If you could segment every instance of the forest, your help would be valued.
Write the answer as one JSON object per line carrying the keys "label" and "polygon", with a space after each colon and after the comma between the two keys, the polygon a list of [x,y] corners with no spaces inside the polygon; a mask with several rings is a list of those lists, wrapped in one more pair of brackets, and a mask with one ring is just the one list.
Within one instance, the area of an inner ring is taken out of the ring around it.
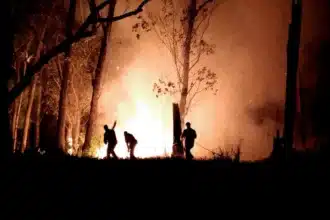
{"label": "forest", "polygon": [[[76,218],[90,214],[95,218],[104,213],[106,218],[118,212],[121,217],[133,214],[135,219],[139,213],[144,217],[153,212],[157,212],[157,216],[182,214],[187,217],[199,211],[218,217],[228,214],[245,213],[238,206],[250,207],[253,212],[267,205],[275,215],[284,209],[291,198],[298,198],[299,202],[289,206],[314,203],[328,197],[329,129],[328,99],[329,71],[329,22],[329,15],[324,8],[330,8],[329,1],[323,0],[323,6],[301,8],[301,1],[266,1],[234,0],[53,0],[5,0],[2,5],[2,56],[0,60],[1,92],[4,101],[0,107],[2,138],[0,152],[1,162],[1,208],[14,219],[25,218],[34,214],[43,218],[63,218],[72,212]],[[194,141],[190,147],[205,151],[210,157],[190,160],[187,155],[191,153],[186,140],[189,135]],[[109,149],[117,153],[121,160],[108,159]],[[147,46],[160,49],[160,44],[164,50],[156,49],[147,55]],[[117,134],[118,142],[112,143],[113,131]],[[213,108],[203,102],[208,99],[214,104]],[[137,160],[131,155],[135,144]],[[130,151],[124,145],[130,137]],[[265,19],[253,17],[253,14],[264,15]],[[219,39],[214,37],[217,30],[221,32]],[[149,72],[145,66],[152,66],[154,70]],[[262,27],[271,26],[262,34]],[[317,15],[319,19],[316,23],[312,18]],[[316,31],[320,22],[322,31]],[[218,133],[224,133],[220,142]],[[241,160],[241,154],[250,160]],[[275,33],[276,28],[286,31]],[[181,141],[185,135],[184,149]],[[319,198],[306,200],[307,196]],[[126,30],[121,24],[127,22]],[[189,131],[196,126],[196,132]],[[300,23],[303,27],[300,35]],[[276,7],[283,3],[283,8]],[[208,134],[212,141],[207,141]]]}
{"label": "forest", "polygon": [[[4,43],[7,48],[3,52],[7,54],[3,60],[7,74],[4,80],[6,90],[4,94],[8,99],[8,105],[3,106],[4,116],[4,145],[2,149],[6,155],[14,153],[21,154],[28,152],[34,152],[55,154],[60,153],[82,156],[100,157],[106,150],[102,138],[102,128],[105,123],[111,124],[118,119],[118,115],[103,120],[101,108],[106,99],[111,100],[119,96],[114,92],[105,98],[107,87],[115,87],[108,82],[117,78],[120,67],[126,65],[120,51],[120,47],[129,47],[129,43],[116,39],[113,34],[117,24],[127,19],[132,19],[131,34],[138,41],[142,41],[149,37],[151,31],[159,42],[167,51],[172,68],[172,76],[158,78],[153,85],[153,92],[156,97],[171,97],[167,102],[166,119],[144,117],[151,108],[141,101],[139,95],[135,96],[136,119],[134,126],[129,123],[120,122],[124,116],[132,113],[126,109],[135,107],[127,105],[121,108],[118,132],[122,132],[127,128],[133,130],[144,145],[150,145],[160,139],[168,145],[153,156],[168,155],[172,150],[172,125],[167,121],[172,121],[171,105],[174,99],[178,103],[182,128],[197,104],[199,95],[211,96],[219,94],[219,83],[222,76],[204,61],[215,55],[217,45],[206,37],[214,12],[227,1],[197,1],[177,2],[169,0],[161,0],[158,5],[152,5],[152,1],[63,1],[59,0],[48,3],[36,0],[30,1],[17,0],[7,4],[10,9],[7,37],[9,43]],[[318,85],[312,109],[308,109],[306,102],[307,98],[301,98],[298,117],[307,119],[298,120],[299,124],[294,139],[304,145],[316,136],[322,142],[327,131],[321,128],[319,117],[315,109],[323,109],[318,91],[324,88]],[[274,121],[276,129],[285,125],[283,103],[270,101],[247,109],[246,113],[256,126],[261,126],[266,120]],[[219,152],[209,151],[214,155],[230,155],[228,152],[238,150],[244,139],[238,136],[237,144],[230,143],[231,149],[223,149]],[[166,121],[165,130],[151,135],[142,128],[142,124],[147,124],[150,130],[158,130],[157,120]],[[326,56],[320,54],[320,72],[324,72],[324,61]],[[306,123],[312,123],[313,134],[308,134]],[[144,93],[139,90],[143,85],[129,91],[133,94]],[[299,96],[306,96],[306,88],[300,88]],[[153,153],[140,151],[140,155],[151,155]],[[304,55],[302,59],[302,65],[307,65]],[[276,131],[272,131],[271,138],[275,136]],[[126,59],[132,55],[125,55]],[[114,108],[108,110],[115,112]],[[199,148],[205,148],[199,144]]]}

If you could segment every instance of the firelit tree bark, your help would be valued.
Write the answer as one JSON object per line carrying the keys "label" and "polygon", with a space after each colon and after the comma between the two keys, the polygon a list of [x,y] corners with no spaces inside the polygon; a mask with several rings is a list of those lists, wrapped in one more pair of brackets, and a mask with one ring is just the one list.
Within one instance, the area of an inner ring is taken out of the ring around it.
{"label": "firelit tree bark", "polygon": [[[16,108],[17,108],[15,112],[16,117],[13,118],[13,134],[12,132],[13,138],[13,149],[15,153],[15,151],[19,151],[21,150],[17,148],[17,135],[21,113],[22,101],[26,94],[26,92],[22,92],[16,100],[15,99],[16,104]],[[16,69],[17,69],[16,73],[17,75],[17,79],[16,83],[18,83],[21,81],[25,74],[27,69],[28,61],[29,58],[26,59],[22,61],[18,60],[17,59],[17,64],[18,64]],[[25,51],[26,54],[28,55],[29,50],[30,51],[32,43],[32,40],[30,40],[27,44]]]}
{"label": "firelit tree bark", "polygon": [[[69,84],[72,79],[72,73],[70,70],[70,59],[72,51],[72,49],[71,45],[68,45],[65,52],[65,57],[63,69],[62,73],[63,77],[62,79],[61,86],[59,105],[58,115],[57,130],[56,136],[57,138],[57,147],[64,152],[66,151],[65,146],[66,148],[66,138],[65,131],[66,119],[68,100]],[[75,17],[76,5],[76,0],[71,0],[70,3],[67,21],[66,32],[66,37],[68,38],[72,38],[73,34],[72,34]]]}
{"label": "firelit tree bark", "polygon": [[37,82],[38,75],[39,74],[35,75],[31,86],[28,100],[28,106],[26,111],[24,123],[23,136],[21,148],[21,152],[22,154],[25,150],[27,146],[27,143],[30,126],[31,115],[32,107],[35,95],[36,82]]}
{"label": "firelit tree bark", "polygon": [[77,152],[79,151],[79,140],[80,130],[81,116],[79,108],[76,112],[76,114],[74,120],[75,121],[73,125],[72,138],[72,145],[76,153]]}
{"label": "firelit tree bark", "polygon": [[[108,43],[110,42],[110,38],[112,23],[106,23],[104,27],[103,33],[104,35],[101,44],[97,67],[96,66],[93,82],[93,91],[91,103],[91,108],[85,138],[85,142],[83,146],[83,154],[87,154],[91,146],[92,138],[95,133],[96,129],[96,123],[98,112],[99,99],[101,95],[101,88],[104,78],[105,72],[103,68],[105,63],[105,58],[107,54]],[[112,0],[110,3],[107,17],[110,21],[114,16],[114,12],[117,1],[116,0]]]}
{"label": "firelit tree bark", "polygon": [[[23,133],[22,143],[20,151],[23,153],[26,149],[29,132],[30,126],[32,108],[35,96],[35,91],[38,79],[40,77],[40,73],[37,73],[33,78],[32,85],[30,86],[30,90],[28,102],[28,106],[25,115]],[[46,30],[48,26],[49,19],[47,19],[38,39],[38,44],[36,48],[35,59],[37,61],[40,57],[41,53],[43,49],[43,41],[45,37],[46,31]]]}
{"label": "firelit tree bark", "polygon": [[[12,129],[13,144],[12,149],[14,153],[16,150],[16,146],[17,140],[16,142],[17,132],[17,127],[19,119],[21,106],[22,102],[22,97],[24,93],[23,93],[15,100],[14,104],[12,122],[11,127],[12,125],[11,131]],[[20,73],[21,63],[20,61],[16,61],[16,83],[18,83],[20,79]],[[23,66],[26,64],[22,63],[24,64]]]}

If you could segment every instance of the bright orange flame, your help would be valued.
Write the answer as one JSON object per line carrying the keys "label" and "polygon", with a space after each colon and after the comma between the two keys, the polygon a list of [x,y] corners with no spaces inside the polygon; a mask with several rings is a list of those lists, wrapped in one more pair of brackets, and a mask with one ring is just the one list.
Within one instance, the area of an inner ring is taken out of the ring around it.
{"label": "bright orange flame", "polygon": [[[173,139],[172,134],[172,103],[170,99],[165,97],[157,99],[152,91],[152,87],[147,85],[147,84],[143,79],[143,77],[135,78],[136,74],[131,77],[124,78],[124,83],[128,85],[130,95],[130,99],[120,103],[117,107],[117,125],[115,129],[118,141],[118,144],[115,149],[117,155],[122,158],[127,158],[129,155],[123,135],[124,131],[131,133],[135,136],[138,141],[138,143],[135,149],[135,156],[139,158],[158,157],[163,157],[172,153],[172,143]],[[105,158],[107,148],[105,145],[100,147],[95,156],[99,158]]]}

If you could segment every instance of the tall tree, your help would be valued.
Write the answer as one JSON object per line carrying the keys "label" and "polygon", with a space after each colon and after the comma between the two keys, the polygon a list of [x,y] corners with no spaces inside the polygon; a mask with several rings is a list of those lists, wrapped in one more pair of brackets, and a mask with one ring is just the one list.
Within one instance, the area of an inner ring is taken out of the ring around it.
{"label": "tall tree", "polygon": [[[28,53],[30,51],[33,39],[28,39],[28,40],[27,44],[23,43],[23,48],[19,47],[19,49],[15,50],[14,56],[16,73],[16,78],[15,80],[17,84],[25,74],[26,68],[28,64],[28,63],[31,59]],[[14,105],[12,111],[13,111],[12,122],[11,120],[12,126],[13,148],[12,148],[14,152],[20,149],[17,149],[17,131],[19,123],[23,100],[25,93],[23,93],[15,100]],[[17,48],[17,45],[16,47],[14,43],[14,47]],[[22,49],[22,51],[19,50]]]}
{"label": "tall tree", "polygon": [[[85,138],[85,142],[83,148],[83,152],[86,153],[89,151],[92,142],[92,138],[95,133],[96,129],[96,122],[98,114],[99,99],[101,95],[102,84],[104,80],[105,72],[106,74],[104,67],[105,63],[105,59],[109,51],[107,49],[111,39],[110,37],[111,31],[112,23],[106,23],[103,27],[103,37],[101,43],[100,51],[98,59],[97,68],[96,66],[93,82],[92,81],[93,89],[90,112]],[[114,16],[114,12],[117,0],[111,0],[108,11],[107,17],[110,21]]]}
{"label": "tall tree", "polygon": [[[35,98],[35,91],[38,80],[40,76],[39,77],[39,73],[34,76],[31,87],[30,88],[28,101],[28,105],[25,116],[24,122],[23,139],[22,138],[21,152],[24,152],[27,146],[27,142],[29,133],[31,119],[31,115],[33,103]],[[39,36],[40,37],[36,37],[37,43],[35,54],[35,60],[38,60],[40,56],[43,49],[43,43],[48,25],[49,20],[50,16],[48,16]]]}
{"label": "tall tree", "polygon": [[[1,14],[6,16],[3,20],[7,20],[9,18],[10,22],[5,23],[4,29],[8,30],[4,36],[8,41],[3,41],[6,47],[4,47],[2,51],[9,56],[5,59],[1,59],[3,67],[3,71],[7,73],[2,75],[6,89],[2,88],[6,93],[3,94],[7,101],[6,105],[2,105],[6,111],[6,116],[7,120],[1,120],[3,121],[2,125],[5,125],[9,133],[9,124],[7,124],[9,113],[8,111],[13,112],[9,107],[16,99],[18,97],[22,98],[21,94],[34,80],[34,76],[53,58],[66,51],[68,46],[81,40],[82,39],[89,39],[96,32],[89,26],[95,27],[95,23],[112,23],[137,14],[141,12],[145,4],[146,4],[151,0],[145,0],[134,10],[128,11],[123,14],[116,16],[111,19],[95,16],[101,10],[105,7],[110,4],[110,1],[105,0],[94,8],[77,30],[71,37],[63,39],[59,44],[55,45],[47,44],[47,52],[40,56],[40,58],[26,65],[25,75],[20,74],[20,79],[8,93],[8,83],[11,77],[17,74],[11,64],[13,52],[12,48],[13,30],[15,26],[15,33],[19,36],[23,36],[27,30],[34,32],[40,30],[40,25],[36,29],[30,25],[28,17],[30,12],[26,13],[27,9],[31,6],[33,9],[33,13],[40,13],[38,14],[33,14],[34,18],[50,14],[53,10],[45,12],[43,9],[41,14],[35,7],[40,7],[35,4],[32,4],[31,1],[5,1],[4,6],[9,9],[5,11],[9,14]],[[2,150],[10,150],[11,146],[7,146],[5,138],[9,138],[7,143],[11,143],[11,135],[6,134],[3,143],[6,147]],[[46,4],[45,2],[36,0],[39,3]],[[49,3],[50,7],[54,5],[54,3]],[[60,7],[55,10],[59,10],[64,11]],[[16,119],[16,126],[18,122],[18,116]],[[43,18],[41,22],[45,22]],[[22,33],[22,29],[24,29],[24,33]],[[49,32],[48,35],[53,36]],[[15,112],[20,109],[18,107]],[[29,24],[25,25],[27,21]],[[58,16],[61,18],[64,16]],[[17,30],[20,30],[18,34]]]}
{"label": "tall tree", "polygon": [[[60,150],[65,151],[66,143],[65,136],[66,138],[65,132],[66,118],[68,101],[68,96],[69,84],[72,79],[72,73],[70,70],[70,58],[72,50],[70,49],[72,49],[71,45],[68,45],[65,52],[65,58],[64,62],[63,71],[62,72],[63,76],[61,84],[61,88],[59,104],[57,130],[57,145]],[[77,3],[76,5],[76,0],[70,0],[69,10],[68,12],[66,30],[66,37],[68,38],[72,38],[73,27],[75,20],[75,14]]]}
{"label": "tall tree", "polygon": [[216,0],[204,0],[200,2],[196,0],[190,0],[182,7],[182,2],[178,2],[171,0],[161,0],[161,10],[159,14],[150,12],[146,17],[139,16],[140,21],[133,26],[133,31],[137,33],[139,39],[141,30],[148,31],[153,30],[161,42],[171,54],[176,74],[175,81],[170,77],[167,79],[160,79],[154,86],[154,90],[158,96],[167,94],[174,95],[179,95],[180,102],[179,105],[181,117],[182,124],[186,116],[195,101],[195,97],[202,92],[210,90],[216,93],[217,91],[215,88],[217,81],[217,75],[207,67],[201,65],[203,57],[214,53],[215,45],[207,43],[205,39],[205,33],[209,27],[211,17],[218,4]]}
{"label": "tall tree", "polygon": [[[143,0],[135,10],[129,11],[117,16],[112,17],[111,19],[107,18],[100,17],[95,19],[95,15],[101,10],[110,4],[111,0],[105,0],[94,9],[86,19],[80,26],[72,37],[64,39],[64,40],[55,46],[48,50],[49,51],[42,56],[35,64],[28,67],[26,73],[26,74],[23,78],[15,87],[11,89],[8,95],[8,103],[11,104],[24,90],[28,86],[29,86],[36,72],[40,71],[42,67],[46,64],[53,58],[64,52],[68,46],[81,40],[85,38],[89,38],[95,34],[95,32],[89,30],[90,25],[94,26],[95,22],[98,23],[109,23],[116,22],[121,20],[138,14],[143,11],[143,7],[151,0]],[[11,67],[10,67],[11,74],[13,71]]]}

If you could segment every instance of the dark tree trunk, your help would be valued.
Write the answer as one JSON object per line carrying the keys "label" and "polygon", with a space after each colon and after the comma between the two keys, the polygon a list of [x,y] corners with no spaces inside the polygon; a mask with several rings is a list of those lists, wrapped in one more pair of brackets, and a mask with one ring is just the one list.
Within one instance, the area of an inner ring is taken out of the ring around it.
{"label": "dark tree trunk", "polygon": [[[104,73],[103,67],[105,62],[105,58],[107,54],[107,46],[110,40],[110,38],[112,23],[107,23],[104,27],[104,35],[102,40],[97,66],[95,70],[95,74],[93,82],[93,92],[92,97],[90,114],[87,126],[87,128],[83,150],[84,153],[88,153],[89,149],[90,149],[93,135],[95,134],[98,111],[99,99],[101,95],[101,87],[104,77]],[[116,0],[112,0],[108,12],[108,18],[111,19],[114,15],[114,11],[116,3]]]}
{"label": "dark tree trunk", "polygon": [[289,33],[287,47],[287,67],[286,90],[285,115],[284,133],[286,153],[288,157],[293,149],[294,133],[294,129],[297,105],[296,107],[297,77],[297,73],[299,58],[300,37],[301,29],[301,18],[302,8],[301,1],[292,1],[292,17],[291,22],[289,25]]}
{"label": "dark tree trunk", "polygon": [[[68,100],[68,96],[67,96],[69,88],[69,84],[72,79],[72,73],[70,70],[70,57],[72,52],[72,48],[70,44],[65,52],[65,59],[63,69],[63,73],[62,71],[63,76],[61,84],[61,88],[58,114],[57,131],[57,146],[59,150],[65,151],[66,142],[65,137],[66,137],[65,132],[66,119]],[[66,37],[68,38],[72,38],[73,34],[72,34],[74,22],[75,22],[76,0],[71,0],[70,3],[67,21],[66,32]]]}
{"label": "dark tree trunk", "polygon": [[185,28],[185,38],[183,48],[183,69],[182,86],[180,100],[180,106],[181,122],[182,126],[184,123],[184,119],[186,115],[186,108],[188,92],[189,80],[190,59],[191,41],[192,43],[193,31],[194,25],[197,11],[196,10],[196,0],[190,0],[188,8],[187,25]]}

